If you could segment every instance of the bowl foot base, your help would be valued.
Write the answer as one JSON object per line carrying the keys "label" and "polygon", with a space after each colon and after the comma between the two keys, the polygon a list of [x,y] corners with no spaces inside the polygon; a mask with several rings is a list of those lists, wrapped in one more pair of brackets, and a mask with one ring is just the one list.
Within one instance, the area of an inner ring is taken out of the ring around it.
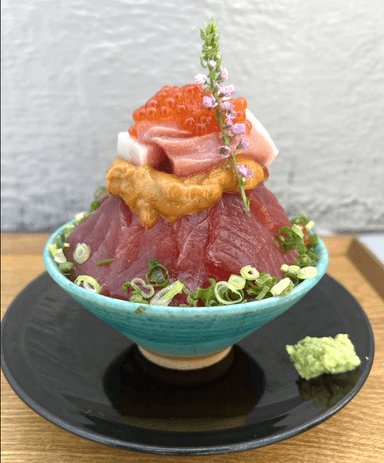
{"label": "bowl foot base", "polygon": [[[164,361],[160,364],[148,359],[153,357],[147,353],[159,355],[137,345],[135,345],[135,359],[142,372],[150,376],[156,380],[174,385],[191,386],[196,386],[212,382],[224,376],[233,366],[236,362],[237,355],[235,349],[231,347],[220,352],[206,356],[200,356],[196,358],[201,363],[187,366],[195,368],[189,368],[177,369],[172,362],[177,362],[176,366],[180,366],[180,361],[184,362],[188,362],[189,357],[178,357],[174,360],[175,356],[162,356],[167,358],[167,365],[171,364],[171,367],[163,366]],[[201,366],[202,358],[207,366]],[[212,363],[215,359],[216,363]],[[185,368],[185,363],[182,364]]]}
{"label": "bowl foot base", "polygon": [[225,349],[215,353],[198,356],[175,356],[157,353],[140,346],[137,347],[141,353],[146,359],[155,364],[164,368],[186,371],[202,369],[203,368],[209,367],[223,360],[231,351],[233,346],[231,346]]}

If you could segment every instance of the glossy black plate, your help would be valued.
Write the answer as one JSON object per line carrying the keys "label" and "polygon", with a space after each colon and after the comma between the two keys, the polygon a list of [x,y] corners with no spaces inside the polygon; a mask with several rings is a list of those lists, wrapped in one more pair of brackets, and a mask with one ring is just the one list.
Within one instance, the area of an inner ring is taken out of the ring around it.
{"label": "glossy black plate", "polygon": [[[2,324],[2,366],[7,380],[23,401],[44,418],[64,429],[87,439],[119,448],[142,452],[175,455],[197,455],[227,453],[251,449],[281,441],[305,431],[323,422],[344,407],[359,391],[367,378],[373,362],[374,344],[372,329],[362,308],[350,293],[328,275],[324,276],[317,286],[296,305],[237,344],[232,354],[221,366],[221,376],[217,374],[218,370],[206,369],[204,377],[210,379],[205,382],[189,373],[171,379],[162,368],[151,368],[130,340],[83,308],[71,298],[45,273],[26,287],[9,307]],[[324,375],[309,381],[300,379],[285,350],[285,344],[293,344],[306,336],[334,336],[339,333],[348,333],[362,364],[354,371],[336,375]]]}

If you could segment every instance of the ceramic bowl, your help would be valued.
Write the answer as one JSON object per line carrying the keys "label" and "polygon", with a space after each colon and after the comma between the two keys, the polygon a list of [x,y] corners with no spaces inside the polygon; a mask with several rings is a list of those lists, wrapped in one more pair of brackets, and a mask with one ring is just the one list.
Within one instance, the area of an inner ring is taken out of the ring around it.
{"label": "ceramic bowl", "polygon": [[60,272],[57,264],[54,260],[48,247],[48,243],[54,244],[57,238],[68,224],[65,224],[50,236],[44,251],[44,260],[46,268],[53,279],[71,296],[86,309],[125,335],[137,344],[145,357],[158,365],[181,370],[201,368],[214,364],[226,356],[233,345],[268,322],[285,312],[315,286],[325,273],[328,265],[328,251],[320,238],[315,251],[319,257],[317,264],[318,274],[315,278],[305,280],[293,289],[289,295],[273,297],[264,300],[217,307],[170,307],[147,305],[146,310],[141,313],[136,312],[140,304],[108,297],[90,292],[72,282]]}

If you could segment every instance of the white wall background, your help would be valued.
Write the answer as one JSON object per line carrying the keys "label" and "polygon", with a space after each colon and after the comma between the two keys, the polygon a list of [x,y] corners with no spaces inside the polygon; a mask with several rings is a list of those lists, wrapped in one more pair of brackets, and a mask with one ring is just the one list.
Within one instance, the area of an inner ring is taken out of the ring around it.
{"label": "white wall background", "polygon": [[199,59],[202,45],[197,26],[201,26],[213,16],[220,22],[223,65],[229,69],[229,82],[236,86],[236,95],[247,98],[250,108],[268,130],[281,152],[270,169],[271,177],[267,185],[277,196],[289,213],[304,211],[323,228],[340,229],[384,229],[384,2],[380,0],[244,0],[65,0],[2,0],[2,231],[28,231],[51,230],[89,207],[94,190],[105,183],[105,171],[116,156],[117,133],[127,129],[133,122],[130,114],[165,85],[182,85],[193,83],[195,74],[202,72]]}

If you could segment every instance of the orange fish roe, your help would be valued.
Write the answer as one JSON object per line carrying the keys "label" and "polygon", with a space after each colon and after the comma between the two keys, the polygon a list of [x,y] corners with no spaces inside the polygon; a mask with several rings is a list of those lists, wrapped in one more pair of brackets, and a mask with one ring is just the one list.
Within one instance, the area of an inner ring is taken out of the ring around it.
{"label": "orange fish roe", "polygon": [[[192,136],[200,136],[215,132],[222,132],[213,111],[203,107],[204,88],[199,84],[190,84],[182,87],[176,87],[164,86],[156,95],[149,99],[145,105],[135,110],[132,116],[136,124],[129,128],[129,133],[131,137],[137,138],[137,126],[142,122],[149,122],[158,123],[162,121],[172,120],[177,122],[181,129],[190,132]],[[246,120],[247,101],[244,98],[240,97],[236,99],[230,99],[229,102],[234,105],[237,116],[233,121],[235,123],[245,123],[248,134],[252,126],[250,122]]]}

